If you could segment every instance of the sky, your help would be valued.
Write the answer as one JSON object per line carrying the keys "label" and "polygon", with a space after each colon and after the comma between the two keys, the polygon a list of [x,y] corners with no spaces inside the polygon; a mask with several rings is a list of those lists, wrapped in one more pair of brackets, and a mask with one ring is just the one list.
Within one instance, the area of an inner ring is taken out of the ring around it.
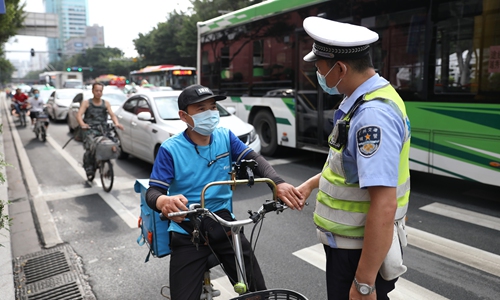
{"label": "sky", "polygon": [[[104,32],[105,46],[120,48],[124,52],[126,57],[133,57],[137,55],[133,43],[133,39],[137,39],[140,33],[146,34],[160,22],[165,22],[167,14],[174,10],[187,12],[191,5],[190,0],[92,0],[88,0],[88,12],[89,26],[96,24],[104,27]],[[46,38],[40,37],[18,36],[12,38],[5,45],[6,55],[7,59],[29,60],[30,56],[29,52],[14,52],[17,51],[29,51],[32,47],[36,51],[47,51]],[[44,0],[25,0],[26,6],[24,11],[31,12],[45,12]]]}

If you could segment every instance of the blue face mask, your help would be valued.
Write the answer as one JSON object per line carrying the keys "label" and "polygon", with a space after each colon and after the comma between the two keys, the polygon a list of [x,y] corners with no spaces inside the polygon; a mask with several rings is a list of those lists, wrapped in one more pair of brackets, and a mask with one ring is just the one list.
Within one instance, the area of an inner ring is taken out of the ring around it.
{"label": "blue face mask", "polygon": [[194,122],[194,126],[192,126],[188,123],[187,125],[195,131],[200,134],[205,136],[209,136],[215,129],[219,123],[220,117],[218,110],[207,110],[203,112],[196,114],[192,116],[190,115]]}
{"label": "blue face mask", "polygon": [[331,95],[335,95],[340,94],[337,88],[338,84],[342,81],[342,78],[340,79],[334,87],[328,87],[326,83],[326,78],[329,74],[335,67],[337,64],[336,62],[333,67],[328,71],[326,75],[321,75],[318,70],[316,73],[317,75],[318,82],[322,88],[325,92]]}
{"label": "blue face mask", "polygon": [[34,95],[35,98],[38,98],[39,96],[38,92],[37,94],[36,92]]}

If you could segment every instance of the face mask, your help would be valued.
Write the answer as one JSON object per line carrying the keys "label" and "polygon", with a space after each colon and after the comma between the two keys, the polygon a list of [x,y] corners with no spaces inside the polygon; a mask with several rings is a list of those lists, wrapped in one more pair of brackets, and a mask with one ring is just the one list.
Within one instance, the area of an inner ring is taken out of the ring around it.
{"label": "face mask", "polygon": [[208,110],[201,113],[196,114],[192,116],[190,115],[194,122],[194,126],[192,126],[188,123],[186,124],[199,134],[206,136],[209,136],[215,129],[219,123],[220,117],[218,110]]}
{"label": "face mask", "polygon": [[318,70],[316,73],[317,75],[318,82],[322,88],[325,92],[331,95],[335,95],[340,94],[337,88],[338,84],[342,81],[343,78],[340,79],[334,87],[328,87],[326,83],[326,78],[330,72],[334,69],[337,64],[336,62],[333,67],[328,71],[326,75],[321,75]]}
{"label": "face mask", "polygon": [[38,98],[39,96],[38,92],[37,94],[36,92],[34,95],[35,98]]}

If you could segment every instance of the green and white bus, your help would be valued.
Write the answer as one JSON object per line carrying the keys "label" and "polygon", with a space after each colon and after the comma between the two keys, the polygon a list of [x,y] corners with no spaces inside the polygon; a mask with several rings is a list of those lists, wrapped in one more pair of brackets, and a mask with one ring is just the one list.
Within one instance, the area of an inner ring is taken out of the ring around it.
{"label": "green and white bus", "polygon": [[272,155],[279,146],[323,152],[327,151],[327,137],[332,129],[333,110],[338,106],[342,96],[331,96],[323,92],[317,83],[314,64],[304,62],[301,58],[310,51],[313,41],[303,30],[302,21],[309,16],[319,16],[329,19],[363,25],[377,32],[380,38],[371,48],[371,55],[377,72],[390,81],[405,101],[412,128],[410,167],[415,170],[500,186],[500,0],[269,0],[198,24],[198,82],[229,97],[223,102],[225,106],[233,109],[238,117],[254,125],[261,138],[263,155]]}

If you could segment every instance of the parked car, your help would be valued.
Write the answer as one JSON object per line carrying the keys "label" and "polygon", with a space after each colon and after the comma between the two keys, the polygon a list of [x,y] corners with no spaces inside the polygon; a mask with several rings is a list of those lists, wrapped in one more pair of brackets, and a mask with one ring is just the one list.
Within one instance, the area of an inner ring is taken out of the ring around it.
{"label": "parked car", "polygon": [[[179,119],[177,99],[181,91],[158,91],[154,92],[142,92],[131,96],[115,112],[116,116],[124,127],[124,130],[117,130],[118,137],[120,141],[121,151],[122,149],[120,158],[125,158],[129,154],[148,162],[153,163],[159,148],[162,143],[171,136],[180,132],[186,129],[186,124]],[[221,105],[217,103],[218,109],[220,113],[220,121],[219,126],[228,128],[248,146],[258,153],[260,153],[261,146],[259,137],[251,124],[246,123],[237,117],[231,114]]]}
{"label": "parked car", "polygon": [[72,101],[76,94],[80,93],[83,90],[79,89],[55,89],[47,101],[46,105],[48,114],[51,119],[56,120],[65,120],[68,114],[68,109]]}
{"label": "parked car", "polygon": [[[91,90],[82,90],[77,94],[75,95],[68,109],[68,116],[67,121],[70,133],[74,132],[75,128],[79,126],[76,117],[78,111],[81,103],[83,99],[89,99],[93,98],[93,94]],[[112,88],[105,87],[103,91],[102,100],[109,101],[112,109],[114,111],[123,104],[123,103],[127,98],[125,94],[121,90]]]}

